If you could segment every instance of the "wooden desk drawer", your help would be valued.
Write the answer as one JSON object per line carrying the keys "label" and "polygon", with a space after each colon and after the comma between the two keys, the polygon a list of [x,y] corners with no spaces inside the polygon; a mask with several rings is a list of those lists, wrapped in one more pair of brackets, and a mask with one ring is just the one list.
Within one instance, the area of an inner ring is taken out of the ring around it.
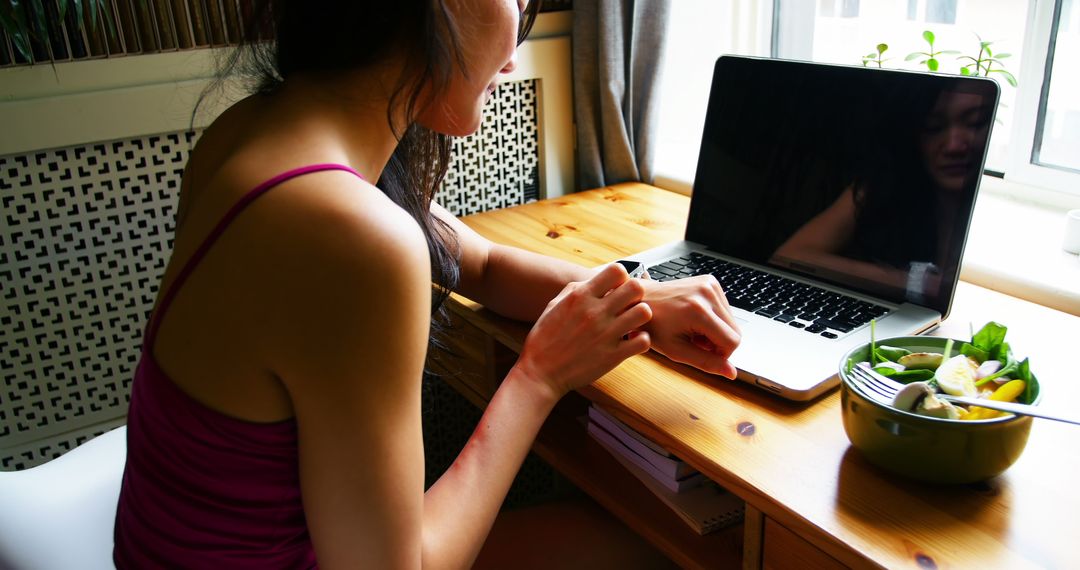
{"label": "wooden desk drawer", "polygon": [[767,570],[771,569],[782,570],[793,568],[799,568],[805,570],[833,570],[846,569],[847,567],[812,544],[773,520],[766,517],[764,527],[764,544],[762,562],[762,568]]}
{"label": "wooden desk drawer", "polygon": [[466,321],[454,313],[450,313],[451,328],[444,332],[442,339],[449,351],[439,351],[429,357],[428,366],[463,395],[480,408],[486,407],[502,379],[516,360],[516,354],[474,325]]}

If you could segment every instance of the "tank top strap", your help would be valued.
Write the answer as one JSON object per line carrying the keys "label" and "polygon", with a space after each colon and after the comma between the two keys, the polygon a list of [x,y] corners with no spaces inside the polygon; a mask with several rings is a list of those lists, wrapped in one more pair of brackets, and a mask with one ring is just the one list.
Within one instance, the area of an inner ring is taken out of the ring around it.
{"label": "tank top strap", "polygon": [[237,216],[256,199],[278,185],[294,178],[311,173],[335,170],[349,172],[364,181],[363,176],[353,168],[342,164],[326,163],[305,166],[286,171],[267,180],[252,189],[233,205],[212,230],[185,264],[162,298],[161,303],[152,314],[144,341],[144,347],[152,347],[154,342],[161,318],[165,315],[174,298],[184,283],[213,245]]}

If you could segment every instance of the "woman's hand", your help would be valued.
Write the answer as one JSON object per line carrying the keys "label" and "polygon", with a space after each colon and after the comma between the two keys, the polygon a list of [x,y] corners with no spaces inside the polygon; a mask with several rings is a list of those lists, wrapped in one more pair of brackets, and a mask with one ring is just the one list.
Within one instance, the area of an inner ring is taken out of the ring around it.
{"label": "woman's hand", "polygon": [[640,330],[653,316],[649,305],[641,302],[646,288],[641,280],[629,278],[624,268],[618,264],[610,264],[586,281],[570,283],[550,302],[527,336],[521,355],[515,366],[527,376],[550,388],[555,400],[570,391],[587,385],[612,369],[628,357],[648,351],[651,343],[649,334]]}
{"label": "woman's hand", "polygon": [[653,311],[653,319],[642,329],[650,333],[654,349],[672,360],[699,368],[704,371],[734,379],[737,370],[727,359],[741,342],[741,334],[721,286],[713,276],[699,276],[666,282],[644,281],[646,288],[644,299]]}

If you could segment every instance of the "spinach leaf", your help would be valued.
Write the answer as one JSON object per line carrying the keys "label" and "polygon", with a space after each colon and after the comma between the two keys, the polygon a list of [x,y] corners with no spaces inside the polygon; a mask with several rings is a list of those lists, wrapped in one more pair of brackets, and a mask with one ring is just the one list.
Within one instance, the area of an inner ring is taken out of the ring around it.
{"label": "spinach leaf", "polygon": [[1029,404],[1033,403],[1034,395],[1034,390],[1033,385],[1037,382],[1031,374],[1029,364],[1028,358],[1025,358],[1020,364],[1018,368],[1018,372],[1017,376],[1021,379],[1025,381],[1025,390],[1023,396],[1023,403]]}
{"label": "spinach leaf", "polygon": [[993,355],[995,348],[999,347],[1003,342],[1008,328],[998,323],[991,321],[986,324],[976,333],[972,336],[972,344],[976,347]]}
{"label": "spinach leaf", "polygon": [[988,352],[975,346],[970,343],[966,342],[960,345],[960,353],[979,362],[980,364],[986,361],[989,357]]}
{"label": "spinach leaf", "polygon": [[979,350],[985,351],[987,357],[979,361],[983,362],[988,359],[1002,361],[1002,367],[996,372],[976,382],[975,386],[981,386],[993,380],[1008,375],[1011,379],[1020,366],[1020,362],[1016,360],[1012,353],[1011,348],[1004,340],[1007,329],[1004,325],[991,321],[982,327],[972,338],[972,345]]}

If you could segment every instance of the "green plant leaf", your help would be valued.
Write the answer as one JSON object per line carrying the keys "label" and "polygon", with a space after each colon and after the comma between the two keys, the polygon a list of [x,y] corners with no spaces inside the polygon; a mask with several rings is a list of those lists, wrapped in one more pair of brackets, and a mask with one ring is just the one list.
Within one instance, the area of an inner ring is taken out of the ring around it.
{"label": "green plant leaf", "polygon": [[961,344],[960,353],[971,358],[973,358],[981,364],[988,359],[988,352],[977,347],[970,343],[966,342]]}
{"label": "green plant leaf", "polygon": [[71,1],[75,8],[75,13],[76,19],[82,26],[82,22],[84,22],[84,8],[82,0],[71,0]]}
{"label": "green plant leaf", "polygon": [[1013,74],[1003,69],[995,69],[987,71],[990,73],[1000,73],[1011,86],[1015,87],[1019,84]]}
{"label": "green plant leaf", "polygon": [[107,5],[108,0],[97,0],[100,4],[100,9],[103,18],[106,24],[107,33],[111,39],[116,37],[116,28],[114,24],[114,20],[108,4]]}
{"label": "green plant leaf", "polygon": [[910,54],[909,54],[905,57],[905,61],[910,61],[918,58],[924,55],[926,55],[920,52],[914,52]]}
{"label": "green plant leaf", "polygon": [[[75,16],[76,22],[83,22],[82,15],[82,0],[71,0],[71,5],[75,7]],[[63,2],[67,4],[67,1]]]}
{"label": "green plant leaf", "polygon": [[936,72],[939,68],[939,63],[937,59],[932,58],[928,60],[927,59],[926,63],[929,70]]}
{"label": "green plant leaf", "polygon": [[923,32],[922,37],[932,46],[935,40],[935,36],[932,31],[928,30]]}
{"label": "green plant leaf", "polygon": [[889,46],[885,43],[881,43],[876,46],[876,48],[878,55],[880,55],[887,51]]}
{"label": "green plant leaf", "polygon": [[5,8],[0,10],[0,21],[9,35],[16,50],[28,61],[32,61],[32,57],[29,40],[30,31],[26,21],[24,8],[18,0],[12,0],[2,4]]}
{"label": "green plant leaf", "polygon": [[981,329],[972,336],[971,344],[980,349],[989,353],[1000,346],[1004,341],[1007,331],[1007,327],[991,320],[985,324]]}
{"label": "green plant leaf", "polygon": [[44,7],[41,0],[31,0],[30,8],[33,13],[33,35],[36,35],[38,39],[48,44],[48,24]]}
{"label": "green plant leaf", "polygon": [[960,70],[960,74],[964,76],[970,76],[971,74],[970,70],[966,67],[962,67]]}
{"label": "green plant leaf", "polygon": [[15,2],[0,2],[0,23],[5,31],[14,30],[18,30],[18,24],[14,14],[15,9],[19,6],[17,1]]}
{"label": "green plant leaf", "polygon": [[1012,54],[1008,53],[1000,53],[1002,54],[997,54],[996,57],[998,59],[1002,59],[1006,58],[1011,57]]}

